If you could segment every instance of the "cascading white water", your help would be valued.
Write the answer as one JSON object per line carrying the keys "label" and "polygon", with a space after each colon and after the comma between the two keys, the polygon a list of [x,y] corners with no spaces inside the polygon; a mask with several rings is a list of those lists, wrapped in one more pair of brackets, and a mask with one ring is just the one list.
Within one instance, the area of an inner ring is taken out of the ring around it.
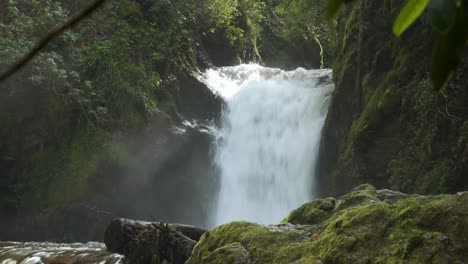
{"label": "cascading white water", "polygon": [[202,77],[209,87],[224,98],[226,105],[223,115],[223,122],[218,134],[217,151],[215,161],[221,172],[221,187],[214,221],[216,225],[236,220],[245,220],[266,224],[277,223],[293,209],[313,198],[314,179],[313,175],[321,132],[328,109],[330,95],[333,88],[331,81],[331,70],[307,70],[300,68],[293,71],[283,71],[279,69],[267,68],[254,64],[244,64],[239,66],[211,69],[205,72]]}

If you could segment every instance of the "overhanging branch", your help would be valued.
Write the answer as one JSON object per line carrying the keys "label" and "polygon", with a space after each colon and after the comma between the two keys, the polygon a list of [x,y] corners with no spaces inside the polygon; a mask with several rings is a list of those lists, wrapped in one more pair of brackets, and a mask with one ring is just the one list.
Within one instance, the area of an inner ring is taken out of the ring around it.
{"label": "overhanging branch", "polygon": [[82,10],[71,17],[63,24],[50,32],[31,50],[18,61],[5,71],[0,73],[0,82],[2,82],[21,69],[52,41],[64,33],[68,29],[74,26],[79,22],[91,14],[95,10],[103,4],[107,0],[95,0],[88,6]]}

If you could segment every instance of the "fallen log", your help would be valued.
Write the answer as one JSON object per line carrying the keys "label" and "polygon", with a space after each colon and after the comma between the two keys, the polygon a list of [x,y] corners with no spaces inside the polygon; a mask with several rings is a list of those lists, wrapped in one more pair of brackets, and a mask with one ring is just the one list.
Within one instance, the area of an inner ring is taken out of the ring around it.
{"label": "fallen log", "polygon": [[105,232],[104,241],[109,251],[125,255],[128,262],[133,264],[142,263],[166,263],[183,264],[190,256],[195,245],[202,235],[206,230],[188,225],[174,224],[169,224],[162,221],[156,222],[146,222],[120,218],[116,218],[110,223]]}

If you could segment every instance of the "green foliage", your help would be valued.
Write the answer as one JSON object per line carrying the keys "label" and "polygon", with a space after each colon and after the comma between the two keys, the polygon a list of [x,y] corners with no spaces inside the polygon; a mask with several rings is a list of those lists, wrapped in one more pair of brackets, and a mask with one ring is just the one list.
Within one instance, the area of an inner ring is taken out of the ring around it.
{"label": "green foliage", "polygon": [[431,68],[431,79],[436,90],[440,91],[444,90],[451,79],[461,60],[463,52],[467,45],[468,41],[468,4],[466,4],[461,8],[459,8],[454,25],[449,29],[447,33],[438,33],[436,44],[433,53]]}
{"label": "green foliage", "polygon": [[327,11],[326,15],[327,19],[330,19],[337,14],[342,5],[344,1],[342,0],[329,0],[328,3]]}
{"label": "green foliage", "polygon": [[321,57],[322,61],[321,66],[324,67],[330,65],[333,59],[335,50],[336,35],[335,32],[336,21],[328,21],[324,20],[324,13],[327,7],[325,1],[317,0],[308,1],[304,0],[295,1],[291,0],[284,0],[279,2],[279,4],[274,9],[281,20],[283,24],[284,30],[283,34],[286,39],[290,39],[295,42],[299,42],[303,41],[315,43],[321,48]]}
{"label": "green foliage", "polygon": [[108,139],[106,135],[98,132],[91,134],[83,132],[76,134],[78,135],[69,142],[63,142],[69,146],[65,148],[50,147],[39,152],[33,154],[31,160],[32,169],[29,177],[21,180],[24,184],[23,196],[21,199],[21,206],[38,206],[42,207],[49,206],[61,206],[77,199],[77,198],[84,199],[83,195],[86,193],[88,181],[91,178],[101,162],[106,158],[106,145],[105,143]]}
{"label": "green foliage", "polygon": [[[390,175],[390,187],[404,191],[411,191],[419,193],[429,193],[434,194],[448,192],[454,186],[463,184],[458,179],[459,169],[464,166],[464,155],[461,149],[460,142],[464,142],[464,131],[463,122],[459,121],[450,121],[447,116],[442,116],[437,100],[433,93],[428,79],[425,79],[419,83],[414,92],[404,100],[401,118],[401,123],[409,124],[407,130],[404,136],[405,146],[391,162],[388,167],[388,171]],[[447,105],[442,107],[448,112],[452,111],[453,106]],[[447,121],[452,127],[449,129],[454,133],[446,133]],[[456,99],[463,101],[462,97]],[[441,149],[437,149],[441,146],[445,146]],[[437,151],[442,152],[436,154]]]}
{"label": "green foliage", "polygon": [[234,19],[238,14],[237,8],[239,4],[237,0],[215,0],[213,1],[207,1],[202,3],[205,5],[200,7],[202,12],[205,12],[209,14],[208,19],[208,24],[211,25],[210,31],[213,32],[220,28],[228,28],[232,23]]}
{"label": "green foliage", "polygon": [[396,19],[393,26],[393,31],[395,35],[400,36],[421,14],[423,12],[429,1],[430,0],[409,0],[406,4],[402,9]]}
{"label": "green foliage", "polygon": [[457,12],[457,7],[455,1],[438,0],[430,0],[427,7],[428,16],[430,23],[436,31],[443,34],[447,33],[453,26],[456,20]]}

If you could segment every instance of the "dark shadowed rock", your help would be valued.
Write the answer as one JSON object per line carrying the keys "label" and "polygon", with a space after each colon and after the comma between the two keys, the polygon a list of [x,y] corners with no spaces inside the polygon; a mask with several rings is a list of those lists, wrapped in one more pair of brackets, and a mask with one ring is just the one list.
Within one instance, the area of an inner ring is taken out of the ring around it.
{"label": "dark shadowed rock", "polygon": [[29,241],[71,242],[101,241],[106,227],[115,216],[108,212],[97,210],[99,209],[81,203],[77,203],[62,208],[43,210],[34,210],[8,215],[2,215],[0,219],[0,240]]}

